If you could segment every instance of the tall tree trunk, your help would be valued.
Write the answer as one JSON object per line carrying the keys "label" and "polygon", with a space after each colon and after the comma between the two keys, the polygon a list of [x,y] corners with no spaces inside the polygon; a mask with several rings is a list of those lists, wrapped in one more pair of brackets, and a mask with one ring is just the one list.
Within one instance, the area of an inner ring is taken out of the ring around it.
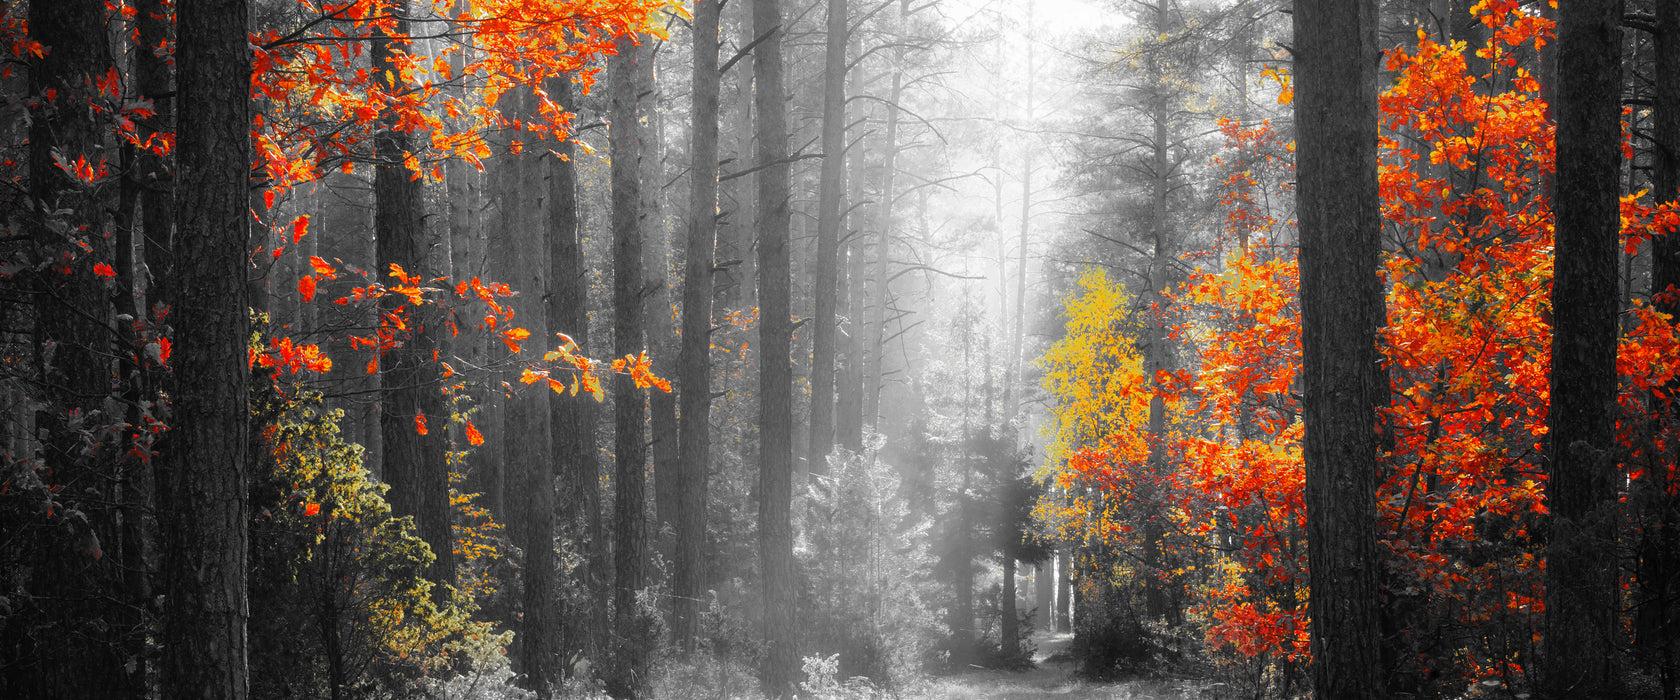
{"label": "tall tree trunk", "polygon": [[[1013,318],[1014,328],[1010,336],[1004,386],[1004,412],[1002,417],[1005,424],[1014,419],[1023,390],[1021,378],[1021,355],[1025,332],[1025,294],[1027,286],[1026,276],[1030,242],[1032,198],[1033,148],[1027,147],[1023,159],[1021,216],[1017,254],[1018,258]],[[1026,43],[1026,93],[1025,108],[1027,129],[1033,129],[1035,124],[1035,43],[1033,38],[1035,2],[1029,0],[1027,7]],[[1166,3],[1159,1],[1158,6],[1164,8]],[[1000,263],[1004,256],[1000,249]]]}
{"label": "tall tree trunk", "polygon": [[718,196],[718,124],[720,77],[718,71],[718,46],[721,0],[696,0],[694,11],[694,56],[691,83],[693,98],[690,157],[691,182],[684,267],[681,350],[678,370],[681,468],[678,476],[677,535],[673,589],[673,641],[685,655],[696,651],[699,605],[705,582],[706,515],[710,440],[710,331],[714,290],[712,271],[715,250]]}
{"label": "tall tree trunk", "polygon": [[[644,60],[639,63],[638,107],[647,121],[644,151],[641,157],[643,187],[640,192],[643,203],[640,218],[645,223],[644,270],[647,298],[646,330],[649,355],[654,371],[661,377],[672,377],[675,371],[677,348],[670,273],[673,238],[662,211],[662,186],[665,181],[663,162],[663,120],[657,107],[660,96],[655,72],[658,45],[643,50]],[[650,446],[654,469],[656,538],[661,559],[674,562],[677,514],[677,473],[680,469],[677,399],[676,393],[657,391],[649,393],[650,425],[652,440]]]}
{"label": "tall tree trunk", "polygon": [[[646,476],[648,457],[645,396],[626,374],[611,377],[614,406],[615,502],[615,577],[613,601],[616,631],[613,669],[608,678],[608,691],[618,698],[639,698],[646,674],[648,643],[635,597],[645,583],[647,535]],[[625,36],[616,41],[618,53],[608,59],[611,122],[609,128],[612,195],[611,221],[614,256],[614,308],[613,355],[619,358],[644,352],[643,275],[640,179],[644,137],[639,123],[636,76],[643,56],[633,37]]]}
{"label": "tall tree trunk", "polygon": [[[841,355],[834,426],[836,442],[855,452],[862,452],[865,356],[864,335],[868,326],[866,322],[868,265],[863,254],[865,244],[861,225],[849,226],[848,222],[861,221],[863,217],[849,217],[842,215],[841,220],[841,236],[845,243],[845,263],[844,300],[836,303],[846,308],[841,345]],[[848,147],[847,159],[851,173],[844,178],[849,192],[847,206],[854,207],[865,200],[864,191],[863,163],[867,162],[867,148],[858,148],[855,153]],[[863,94],[864,78],[862,70],[849,71],[850,93],[856,95]],[[849,37],[852,55],[862,55],[861,40],[856,32]],[[867,143],[867,139],[859,138],[859,145]]]}
{"label": "tall tree trunk", "polygon": [[95,265],[121,264],[108,237],[113,223],[106,213],[119,204],[109,183],[84,183],[60,162],[119,172],[123,164],[106,149],[105,128],[91,105],[107,103],[92,87],[114,66],[103,37],[107,19],[101,5],[33,2],[28,4],[28,33],[46,52],[28,66],[28,97],[10,96],[27,107],[27,196],[17,197],[13,212],[31,239],[35,264],[16,274],[28,287],[7,290],[34,301],[34,358],[37,408],[7,405],[6,411],[33,412],[36,434],[43,433],[38,474],[52,493],[38,540],[26,544],[14,534],[8,543],[33,550],[22,580],[30,584],[25,608],[41,616],[7,616],[4,645],[21,645],[17,656],[0,661],[0,685],[22,696],[62,697],[139,695],[121,669],[126,650],[112,626],[121,614],[119,556],[104,558],[104,548],[120,553],[113,481],[120,476],[114,460],[85,452],[82,431],[97,435],[103,423],[122,421],[121,414],[101,418],[97,412],[113,394],[111,326],[114,317],[105,279],[95,272]]}
{"label": "tall tree trunk", "polygon": [[[724,209],[718,232],[717,251],[718,264],[717,303],[722,309],[733,311],[754,307],[754,265],[752,253],[755,195],[750,178],[742,177],[721,185],[720,202]],[[733,114],[723,121],[730,126],[734,150],[728,170],[741,171],[750,166],[753,156],[754,111],[752,89],[755,74],[753,54],[749,52],[733,65]],[[751,19],[752,2],[739,2],[737,46],[744,48],[752,44],[756,36]]]}
{"label": "tall tree trunk", "polygon": [[[510,536],[523,553],[521,610],[514,660],[524,685],[546,699],[553,681],[558,680],[554,656],[552,604],[555,566],[553,543],[554,511],[550,391],[544,385],[517,388],[505,401],[505,439],[501,445],[507,477]],[[550,261],[540,203],[526,194],[529,184],[540,181],[540,149],[526,148],[505,157],[497,166],[497,192],[501,236],[505,242],[496,247],[500,259],[493,261],[516,294],[508,303],[518,324],[529,332],[537,354],[547,349],[550,338],[544,302],[547,292],[545,273]],[[519,87],[503,98],[504,111],[523,121],[536,118],[529,88]],[[514,356],[516,370],[521,364],[519,355]]]}
{"label": "tall tree trunk", "polygon": [[[409,335],[383,356],[381,416],[381,478],[390,485],[389,498],[394,515],[413,515],[419,533],[435,557],[425,576],[436,585],[432,595],[441,601],[446,595],[444,586],[454,584],[453,540],[449,504],[446,432],[451,417],[442,400],[439,383],[441,372],[431,355],[439,348],[439,331],[444,320],[432,305],[410,304],[404,295],[390,294],[380,298],[381,311],[392,314],[407,305]],[[374,178],[376,269],[383,280],[398,266],[407,274],[427,281],[435,276],[427,263],[429,245],[425,223],[424,183],[403,162],[411,147],[409,136],[389,117],[375,138],[377,165]],[[378,33],[371,46],[375,75],[399,76],[402,57],[395,43],[407,41],[408,21],[397,20],[394,36]],[[406,88],[401,83],[382,86],[394,94]]]}
{"label": "tall tree trunk", "polygon": [[[551,437],[555,464],[564,486],[563,506],[571,515],[570,533],[585,554],[581,576],[591,604],[573,619],[587,620],[563,651],[584,653],[587,658],[600,658],[599,641],[607,637],[608,579],[611,575],[602,520],[596,438],[597,404],[584,396],[559,398],[550,402]],[[588,277],[584,263],[573,142],[569,139],[552,146],[556,156],[547,160],[549,171],[548,240],[550,261],[547,321],[551,333],[564,333],[576,343],[579,353],[589,352]],[[548,95],[565,109],[574,109],[576,100],[569,77],[549,80]]]}
{"label": "tall tree trunk", "polygon": [[764,580],[764,638],[767,656],[763,673],[763,689],[767,697],[791,697],[798,672],[797,631],[795,626],[791,524],[792,460],[792,400],[790,270],[788,247],[790,167],[787,157],[787,134],[782,42],[785,33],[778,0],[753,0],[753,33],[763,38],[756,50],[756,82],[755,105],[759,118],[755,165],[757,174],[760,329],[760,471],[758,519],[762,573]]}
{"label": "tall tree trunk", "polygon": [[250,46],[247,31],[248,4],[242,0],[179,0],[177,54],[179,115],[175,211],[179,222],[170,297],[174,302],[174,420],[167,466],[160,481],[168,543],[164,564],[165,602],[161,693],[170,698],[241,699],[247,696],[246,632],[248,428],[246,347],[249,329],[246,282],[251,221],[247,196],[252,154],[250,139]]}
{"label": "tall tree trunk", "polygon": [[1322,698],[1367,698],[1382,694],[1379,644],[1375,498],[1378,463],[1376,408],[1380,390],[1376,331],[1383,323],[1383,290],[1378,274],[1381,225],[1377,181],[1376,0],[1297,0],[1294,11],[1301,292],[1303,332],[1305,459],[1313,690]]}
{"label": "tall tree trunk", "polygon": [[1619,219],[1621,22],[1623,3],[1619,0],[1579,0],[1560,4],[1557,38],[1557,192],[1569,194],[1554,199],[1556,242],[1552,297],[1553,327],[1551,388],[1546,457],[1550,467],[1546,495],[1551,521],[1545,578],[1547,616],[1542,647],[1541,690],[1549,698],[1607,698],[1613,695],[1612,659],[1617,643],[1616,489],[1613,482],[1617,376],[1617,262]]}
{"label": "tall tree trunk", "polygon": [[[889,286],[892,215],[895,196],[894,185],[898,149],[899,101],[902,95],[904,47],[901,41],[895,47],[894,73],[887,108],[884,159],[877,208],[878,213],[875,270],[868,353],[869,367],[865,381],[863,414],[866,428],[874,431],[878,426],[884,359],[885,326],[887,322],[887,300],[890,290]],[[900,26],[908,20],[909,0],[901,0],[898,21]]]}
{"label": "tall tree trunk", "polygon": [[822,131],[821,140],[824,157],[820,174],[818,219],[812,340],[810,444],[807,456],[807,468],[814,474],[826,473],[826,457],[834,443],[835,352],[838,252],[842,220],[841,203],[844,191],[845,157],[845,85],[848,12],[846,0],[828,0],[825,52]]}

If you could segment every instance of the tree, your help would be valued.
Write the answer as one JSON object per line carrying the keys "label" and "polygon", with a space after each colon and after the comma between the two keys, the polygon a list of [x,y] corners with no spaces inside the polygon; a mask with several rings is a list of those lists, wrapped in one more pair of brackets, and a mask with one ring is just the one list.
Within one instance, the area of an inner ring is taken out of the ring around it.
{"label": "tree", "polygon": [[[434,552],[435,560],[426,577],[438,585],[434,592],[442,596],[455,577],[451,524],[445,428],[449,419],[440,390],[440,369],[434,360],[444,320],[434,305],[411,305],[405,337],[384,352],[380,411],[381,459],[379,474],[392,487],[390,499],[394,513],[413,516],[422,536]],[[430,240],[425,222],[424,184],[408,162],[414,150],[399,113],[388,112],[375,138],[374,215],[377,273],[396,277],[413,276],[415,283],[437,277],[428,263]],[[372,66],[389,81],[379,88],[393,95],[405,91],[400,64],[407,58],[397,44],[407,41],[408,20],[399,18],[390,30],[376,29],[371,49]],[[406,330],[388,323],[395,311],[409,302],[407,297],[393,294],[381,298],[382,332],[397,337]],[[406,2],[399,2],[393,8],[400,17],[406,14]]]}
{"label": "tree", "polygon": [[[504,463],[508,489],[508,524],[513,543],[522,550],[521,577],[522,587],[515,667],[541,699],[549,697],[551,682],[557,681],[554,655],[552,602],[556,564],[554,554],[554,466],[550,432],[552,418],[548,392],[540,390],[515,391],[505,399]],[[515,318],[533,338],[550,339],[544,305],[547,289],[547,269],[552,262],[548,250],[547,222],[540,221],[541,205],[528,199],[527,184],[538,181],[543,150],[518,146],[495,166],[500,223],[494,263],[514,288],[522,291],[509,302]],[[534,118],[534,94],[522,87],[504,96],[505,111],[521,122]],[[521,139],[525,135],[514,133],[512,139]]]}
{"label": "tree", "polygon": [[1313,690],[1322,698],[1378,697],[1383,690],[1379,654],[1375,496],[1379,457],[1376,433],[1379,359],[1375,332],[1384,325],[1384,295],[1379,277],[1380,229],[1377,148],[1377,10],[1375,0],[1299,0],[1295,7],[1295,81],[1304,389],[1303,411]]}
{"label": "tree", "polygon": [[1550,698],[1613,698],[1612,660],[1618,643],[1615,466],[1617,398],[1619,175],[1621,163],[1621,0],[1561,2],[1557,34],[1556,146],[1557,160],[1555,215],[1555,269],[1551,293],[1553,325],[1550,409],[1548,414],[1546,503],[1551,513],[1545,580],[1547,613],[1539,688]]}
{"label": "tree", "polygon": [[681,350],[679,360],[679,449],[682,459],[678,475],[672,639],[684,653],[693,653],[697,637],[699,601],[705,582],[706,517],[710,443],[711,373],[710,347],[714,288],[712,271],[717,238],[719,73],[718,58],[721,4],[720,0],[696,0],[694,11],[694,57],[691,80],[693,103],[690,157],[691,184],[683,282]]}
{"label": "tree", "polygon": [[174,428],[160,482],[167,545],[164,558],[165,606],[163,629],[162,692],[168,697],[242,700],[248,691],[246,650],[247,472],[250,463],[247,402],[249,325],[246,294],[247,246],[250,228],[248,180],[252,162],[250,131],[251,50],[247,32],[248,3],[241,0],[181,0],[177,6],[178,129],[175,258],[172,290]]}
{"label": "tree", "polygon": [[[647,449],[644,398],[628,375],[612,379],[615,433],[614,623],[615,627],[614,666],[608,677],[608,690],[617,698],[639,698],[645,675],[647,646],[636,595],[646,582],[646,483]],[[636,77],[643,52],[636,36],[623,36],[617,42],[617,52],[608,59],[610,103],[611,217],[614,263],[613,294],[613,354],[619,358],[644,352],[643,274],[640,182],[644,135],[640,127]]]}
{"label": "tree", "polygon": [[[607,634],[608,586],[611,571],[601,509],[600,477],[596,433],[598,410],[594,401],[564,399],[550,402],[551,438],[554,442],[553,457],[562,482],[562,511],[570,513],[573,537],[581,541],[586,558],[581,577],[591,603],[580,616],[587,620],[580,630],[571,630],[574,649],[588,652],[589,658],[598,658],[600,640]],[[570,137],[554,146],[555,156],[546,160],[549,168],[548,217],[549,282],[550,303],[546,304],[549,330],[569,336],[579,353],[589,353],[589,278],[586,270],[579,217],[574,144]],[[549,80],[548,97],[569,108],[576,102],[570,77]]]}
{"label": "tree", "polygon": [[761,42],[755,50],[756,91],[753,98],[759,121],[755,163],[757,172],[760,362],[759,420],[760,468],[758,521],[760,558],[764,590],[764,638],[767,656],[762,673],[764,695],[774,698],[790,697],[795,690],[797,654],[791,525],[792,471],[792,398],[790,276],[788,247],[790,166],[787,154],[787,111],[784,97],[782,43],[785,32],[778,0],[753,0],[752,25]]}
{"label": "tree", "polygon": [[826,458],[834,443],[836,327],[839,237],[843,221],[841,207],[845,184],[845,85],[848,12],[846,0],[828,0],[823,77],[823,114],[821,140],[824,155],[819,186],[818,227],[816,252],[811,377],[812,397],[807,468],[814,474],[826,472]]}

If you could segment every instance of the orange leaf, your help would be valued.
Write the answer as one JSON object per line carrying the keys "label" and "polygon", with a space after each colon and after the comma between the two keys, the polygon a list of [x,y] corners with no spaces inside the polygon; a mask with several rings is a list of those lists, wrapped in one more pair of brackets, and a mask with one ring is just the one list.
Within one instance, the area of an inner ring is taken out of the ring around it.
{"label": "orange leaf", "polygon": [[320,510],[320,505],[317,503],[307,503],[304,508],[304,515],[307,517],[314,516],[318,514]]}
{"label": "orange leaf", "polygon": [[427,435],[428,433],[425,416],[422,414],[417,414],[415,417],[415,424],[417,433],[421,435]]}
{"label": "orange leaf", "polygon": [[309,220],[309,215],[301,215],[294,220],[292,227],[292,235],[294,244],[299,242],[306,233]]}
{"label": "orange leaf", "polygon": [[116,274],[112,267],[105,263],[101,262],[94,265],[93,270],[95,274],[102,277],[111,278],[115,277]]}
{"label": "orange leaf", "polygon": [[310,261],[315,272],[325,278],[332,279],[336,277],[336,271],[333,267],[318,256],[311,256]]}
{"label": "orange leaf", "polygon": [[300,278],[298,285],[298,289],[303,302],[311,302],[316,292],[316,281],[313,276],[307,275]]}
{"label": "orange leaf", "polygon": [[465,430],[469,443],[473,445],[482,445],[485,439],[480,432],[471,422],[465,422]]}

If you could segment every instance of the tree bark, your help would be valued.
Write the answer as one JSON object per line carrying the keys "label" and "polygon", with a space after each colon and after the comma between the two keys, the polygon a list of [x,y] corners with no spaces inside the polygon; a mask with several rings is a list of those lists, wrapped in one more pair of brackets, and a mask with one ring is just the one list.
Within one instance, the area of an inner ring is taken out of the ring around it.
{"label": "tree bark", "polygon": [[839,239],[842,224],[841,205],[845,183],[845,86],[848,9],[846,0],[828,0],[825,54],[821,143],[824,157],[820,173],[817,240],[812,341],[810,442],[806,467],[814,474],[826,473],[826,458],[834,443],[836,313]]}
{"label": "tree bark", "polygon": [[248,4],[242,0],[180,0],[177,5],[178,37],[177,54],[179,116],[175,209],[180,230],[174,244],[173,309],[174,416],[168,465],[161,480],[168,541],[164,567],[166,602],[163,631],[162,694],[171,698],[241,699],[248,694],[246,653],[247,491],[249,455],[246,348],[249,330],[246,279],[251,222],[247,196],[252,154],[250,139],[250,46],[247,31]]}
{"label": "tree bark", "polygon": [[782,43],[785,32],[778,0],[753,0],[753,34],[764,38],[755,51],[755,106],[759,119],[755,166],[761,168],[756,174],[760,320],[760,472],[758,516],[761,564],[764,580],[764,638],[767,655],[763,672],[763,691],[767,697],[791,698],[798,673],[797,633],[795,628],[791,524],[792,462],[792,399],[790,269],[788,248],[790,168],[787,158],[787,132]]}
{"label": "tree bark", "polygon": [[[521,610],[513,662],[523,685],[546,699],[557,676],[552,635],[555,560],[553,540],[554,512],[550,390],[544,385],[521,386],[517,387],[505,401],[506,438],[501,444],[508,483],[509,529],[512,541],[523,552]],[[544,272],[551,262],[546,245],[546,222],[540,221],[541,203],[527,196],[527,186],[539,180],[542,149],[529,145],[497,163],[497,196],[500,219],[499,235],[506,239],[495,262],[516,295],[508,302],[517,324],[530,332],[528,341],[535,349],[514,355],[514,371],[524,366],[520,356],[538,355],[550,346],[544,300],[548,291]],[[503,112],[525,121],[536,117],[529,88],[519,87],[503,98]]]}
{"label": "tree bark", "polygon": [[1612,663],[1617,641],[1616,489],[1614,460],[1608,454],[1615,446],[1618,269],[1621,48],[1621,0],[1578,0],[1560,4],[1557,37],[1557,192],[1568,194],[1554,199],[1556,243],[1552,299],[1553,327],[1550,406],[1545,454],[1550,470],[1545,494],[1551,518],[1545,575],[1546,619],[1541,654],[1540,691],[1549,698],[1607,698],[1615,695]]}
{"label": "tree bark", "polygon": [[[647,299],[646,329],[649,357],[656,375],[663,377],[673,377],[678,353],[670,276],[673,239],[662,210],[662,186],[665,181],[663,162],[663,120],[657,107],[660,97],[656,73],[657,47],[645,47],[638,65],[638,106],[647,122],[641,159],[643,187],[640,192],[642,203],[640,218],[644,223],[644,270]],[[654,467],[656,537],[661,558],[668,563],[674,561],[677,514],[677,474],[680,469],[679,434],[676,394],[662,391],[649,392],[650,451]]]}
{"label": "tree bark", "polygon": [[710,332],[714,289],[712,271],[717,230],[718,190],[718,123],[719,101],[718,45],[721,6],[719,0],[696,0],[694,12],[694,57],[691,80],[693,98],[690,158],[691,183],[683,280],[681,351],[678,370],[681,466],[678,476],[677,531],[673,593],[673,643],[685,654],[692,654],[696,648],[700,601],[705,585],[706,514],[710,441]]}
{"label": "tree bark", "polygon": [[[439,391],[440,371],[431,354],[440,348],[438,330],[444,321],[434,306],[409,304],[404,295],[392,294],[380,298],[381,311],[392,313],[407,306],[409,335],[382,357],[381,478],[391,487],[388,496],[394,515],[413,515],[420,537],[427,542],[435,558],[425,577],[436,585],[433,596],[440,601],[454,581],[453,539],[449,506],[446,432],[450,417]],[[380,277],[387,279],[393,265],[425,281],[435,276],[427,263],[428,243],[425,224],[424,184],[403,162],[411,147],[409,136],[389,121],[376,136],[375,149],[378,162],[374,176],[376,268]],[[371,51],[376,75],[399,76],[397,41],[406,41],[408,21],[397,20],[394,36],[377,33]],[[394,93],[405,88],[399,84],[383,86]]]}
{"label": "tree bark", "polygon": [[1378,275],[1381,225],[1377,177],[1377,17],[1375,0],[1297,0],[1294,13],[1301,290],[1303,333],[1305,456],[1313,690],[1321,698],[1369,698],[1382,694],[1379,646],[1375,497],[1378,459],[1376,408],[1380,389],[1376,331],[1383,323],[1383,289]]}
{"label": "tree bark", "polygon": [[[637,592],[646,584],[647,511],[646,476],[648,449],[645,415],[646,397],[625,373],[610,378],[614,403],[615,505],[615,576],[613,602],[616,630],[613,668],[606,686],[616,698],[640,697],[647,669],[647,645],[636,601]],[[613,353],[616,359],[644,352],[643,276],[640,179],[644,137],[639,123],[636,76],[643,51],[630,36],[617,39],[617,53],[608,59],[611,120],[609,128],[612,194],[611,222],[614,256],[614,308]]]}
{"label": "tree bark", "polygon": [[[611,574],[602,522],[596,432],[598,413],[596,401],[582,395],[549,401],[554,460],[565,494],[562,504],[572,520],[569,530],[585,556],[580,576],[592,604],[575,618],[587,621],[563,651],[582,653],[587,657],[599,659],[598,643],[607,636],[608,587],[604,584]],[[575,342],[581,354],[589,351],[588,287],[589,277],[584,265],[573,141],[569,139],[553,145],[555,157],[549,159],[548,226],[550,303],[546,305],[549,331],[565,334]],[[548,82],[548,95],[564,108],[573,109],[576,101],[570,78],[558,78]]]}

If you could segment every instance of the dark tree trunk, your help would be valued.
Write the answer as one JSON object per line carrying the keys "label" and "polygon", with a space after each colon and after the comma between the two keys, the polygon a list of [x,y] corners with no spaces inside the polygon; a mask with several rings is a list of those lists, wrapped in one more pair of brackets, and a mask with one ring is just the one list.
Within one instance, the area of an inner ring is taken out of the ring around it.
{"label": "dark tree trunk", "polygon": [[1552,298],[1553,330],[1549,428],[1545,455],[1550,466],[1546,497],[1551,516],[1545,576],[1547,618],[1541,652],[1540,690],[1548,698],[1607,698],[1613,695],[1612,659],[1618,641],[1614,461],[1608,454],[1615,447],[1618,262],[1621,78],[1621,0],[1577,0],[1560,4],[1557,38],[1557,173],[1554,206],[1556,241]]}
{"label": "dark tree trunk", "polygon": [[[570,532],[585,554],[581,576],[591,602],[587,610],[571,618],[586,621],[582,630],[574,631],[565,651],[583,653],[589,658],[600,658],[599,643],[607,636],[608,585],[611,574],[601,510],[596,433],[598,414],[596,401],[581,395],[550,400],[550,416],[554,458],[566,494],[562,503],[571,516]],[[589,352],[588,277],[584,264],[573,145],[569,140],[553,145],[556,157],[548,159],[549,171],[548,241],[550,260],[547,320],[550,332],[567,334],[576,344],[580,353]],[[570,78],[549,81],[549,96],[564,108],[574,108],[575,99]]]}
{"label": "dark tree trunk", "polygon": [[788,247],[790,167],[787,161],[787,134],[782,42],[785,33],[778,0],[752,0],[754,34],[764,38],[755,51],[756,90],[755,105],[759,118],[755,164],[757,171],[760,353],[760,471],[758,515],[761,566],[764,579],[764,639],[767,655],[763,672],[763,689],[766,697],[791,697],[798,674],[797,631],[795,627],[791,523],[792,463],[792,400],[790,270]]}
{"label": "dark tree trunk", "polygon": [[[626,374],[610,378],[614,407],[615,500],[614,581],[615,645],[613,666],[606,685],[615,698],[634,698],[640,696],[646,674],[647,644],[635,597],[644,584],[647,540],[646,473],[648,457],[645,396]],[[614,300],[613,357],[640,354],[644,349],[642,230],[640,222],[640,161],[643,151],[643,134],[638,122],[636,76],[642,51],[630,36],[617,40],[618,53],[608,59],[611,122],[609,127],[612,197],[611,225],[613,236],[614,264],[613,296]]]}
{"label": "dark tree trunk", "polygon": [[247,486],[249,464],[246,347],[249,329],[246,279],[251,223],[247,191],[253,151],[249,140],[251,52],[247,32],[248,3],[241,0],[180,0],[177,5],[178,37],[177,53],[179,117],[175,208],[179,229],[175,239],[171,321],[174,328],[173,427],[167,465],[160,480],[167,545],[164,568],[166,605],[162,635],[162,695],[173,698],[237,699],[247,697],[248,681],[246,656]]}
{"label": "dark tree trunk", "polygon": [[119,635],[123,601],[114,481],[122,476],[115,459],[84,452],[83,440],[123,416],[95,414],[113,394],[110,327],[113,313],[105,279],[95,273],[95,264],[120,264],[109,238],[113,222],[106,212],[120,205],[109,182],[86,184],[66,171],[84,160],[90,168],[119,172],[123,164],[105,147],[104,124],[89,105],[110,103],[91,88],[113,65],[103,41],[106,16],[101,5],[31,2],[27,16],[29,38],[40,43],[46,53],[28,66],[28,99],[11,94],[15,104],[27,105],[28,189],[11,212],[31,238],[35,263],[16,274],[28,287],[7,290],[34,302],[34,365],[41,373],[32,383],[46,404],[33,409],[8,405],[4,412],[32,410],[36,435],[42,434],[39,477],[52,494],[37,507],[34,533],[10,532],[8,542],[31,555],[17,576],[28,594],[17,598],[29,615],[8,615],[1,636],[11,658],[0,660],[0,685],[23,697],[138,696],[144,689],[132,687],[120,664],[141,651]]}
{"label": "dark tree trunk", "polygon": [[[555,565],[553,544],[554,512],[550,392],[546,385],[519,386],[505,401],[505,427],[507,438],[498,447],[503,450],[511,540],[523,552],[521,611],[513,661],[522,678],[522,685],[536,691],[541,698],[549,698],[550,684],[557,679],[554,655],[552,603]],[[523,366],[519,357],[538,356],[550,347],[544,300],[547,292],[545,271],[550,261],[540,203],[526,193],[531,183],[540,181],[540,149],[526,148],[498,162],[496,190],[503,243],[496,247],[499,259],[493,261],[516,294],[509,303],[517,325],[531,332],[527,343],[536,345],[515,356],[514,372]],[[504,111],[521,120],[535,119],[534,98],[523,86],[503,98]]]}
{"label": "dark tree trunk", "polygon": [[839,240],[842,223],[841,204],[844,191],[845,157],[845,85],[848,12],[846,0],[828,0],[825,51],[822,129],[821,140],[824,156],[820,177],[812,339],[810,444],[807,456],[807,468],[814,474],[826,473],[826,458],[834,442],[836,314]]}
{"label": "dark tree trunk", "polygon": [[1383,323],[1383,290],[1378,276],[1381,226],[1377,180],[1376,0],[1297,0],[1294,13],[1301,291],[1303,330],[1305,456],[1313,689],[1321,698],[1364,698],[1382,695],[1379,649],[1375,498],[1378,457],[1376,407],[1380,392],[1376,331]]}
{"label": "dark tree trunk", "polygon": [[673,589],[673,641],[685,655],[696,649],[699,608],[705,580],[706,516],[710,438],[710,331],[714,288],[712,272],[717,231],[719,74],[718,69],[718,43],[721,7],[718,0],[697,0],[693,15],[695,44],[692,76],[693,114],[691,129],[691,186],[683,281],[681,354],[679,360],[680,439],[681,467],[678,476],[677,535]]}
{"label": "dark tree trunk", "polygon": [[[409,335],[382,357],[381,477],[390,487],[388,499],[396,516],[413,515],[420,536],[428,544],[435,558],[425,577],[436,585],[433,596],[441,601],[446,595],[444,586],[454,584],[453,540],[449,507],[446,429],[451,418],[439,390],[440,367],[432,360],[443,319],[434,306],[409,304],[406,296],[391,293],[380,299],[381,311],[394,312],[407,305]],[[379,277],[395,284],[398,280],[388,277],[393,265],[423,281],[435,277],[427,262],[429,243],[424,222],[424,184],[403,162],[411,147],[409,136],[390,122],[376,136],[375,149],[378,162],[374,178],[376,265]],[[371,50],[376,75],[400,76],[398,42],[406,43],[407,20],[398,20],[395,37],[377,35]],[[403,85],[386,85],[382,88],[394,92],[406,89]]]}

